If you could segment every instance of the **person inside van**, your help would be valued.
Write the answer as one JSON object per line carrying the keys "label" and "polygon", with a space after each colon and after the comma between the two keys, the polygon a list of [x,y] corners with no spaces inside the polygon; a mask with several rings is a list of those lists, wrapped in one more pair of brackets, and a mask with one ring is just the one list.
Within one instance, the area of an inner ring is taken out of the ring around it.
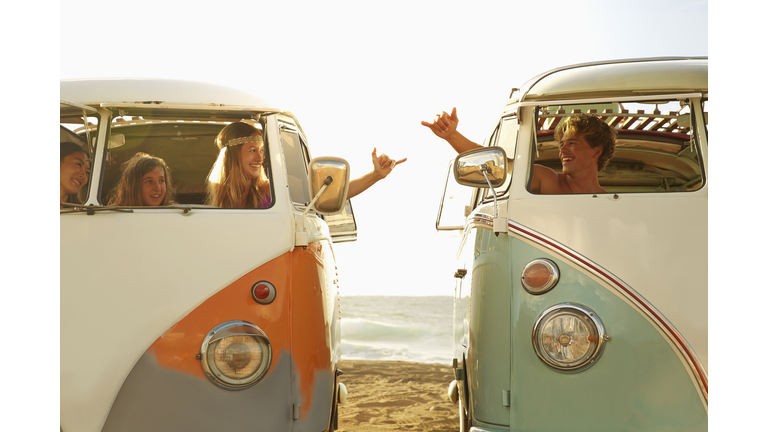
{"label": "person inside van", "polygon": [[116,186],[110,194],[109,206],[166,206],[174,203],[174,189],[172,185],[171,172],[163,159],[139,152],[122,165],[120,177]]}
{"label": "person inside van", "polygon": [[[215,143],[220,150],[218,158],[212,169],[208,179],[206,204],[222,208],[265,208],[271,206],[270,186],[264,166],[265,152],[262,131],[249,123],[241,121],[232,123],[223,128],[215,139]],[[358,195],[380,180],[388,176],[397,164],[405,162],[407,158],[396,161],[385,155],[377,156],[375,147],[372,156],[374,170],[366,175],[350,181],[348,199]]]}
{"label": "person inside van", "polygon": [[[604,168],[613,156],[616,140],[616,131],[604,122],[599,117],[582,113],[566,117],[558,126],[555,132],[555,140],[559,143],[560,151],[559,155],[563,168],[561,174],[547,167],[535,163],[529,191],[536,194],[603,193],[608,192],[600,186],[598,180],[598,172]],[[438,114],[432,122],[421,121],[421,124],[427,127],[437,136],[445,140],[459,153],[482,146],[469,140],[457,131],[458,119],[455,106],[450,114],[444,112]]]}
{"label": "person inside van", "polygon": [[65,202],[81,204],[83,199],[79,196],[83,187],[88,181],[90,170],[90,162],[85,150],[78,144],[70,141],[60,142],[60,202]]}

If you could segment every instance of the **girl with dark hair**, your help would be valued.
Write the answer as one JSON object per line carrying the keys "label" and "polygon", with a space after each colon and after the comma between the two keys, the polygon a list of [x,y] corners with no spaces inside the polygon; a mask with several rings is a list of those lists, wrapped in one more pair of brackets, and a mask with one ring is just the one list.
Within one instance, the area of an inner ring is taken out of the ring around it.
{"label": "girl with dark hair", "polygon": [[139,152],[123,164],[120,178],[117,185],[112,192],[109,202],[109,206],[166,206],[174,203],[174,191],[170,171],[163,159],[151,156],[145,153]]}
{"label": "girl with dark hair", "polygon": [[83,187],[87,183],[90,172],[90,164],[88,156],[85,150],[77,143],[68,141],[64,142],[60,142],[60,202],[65,202],[81,204],[83,200],[80,193]]}

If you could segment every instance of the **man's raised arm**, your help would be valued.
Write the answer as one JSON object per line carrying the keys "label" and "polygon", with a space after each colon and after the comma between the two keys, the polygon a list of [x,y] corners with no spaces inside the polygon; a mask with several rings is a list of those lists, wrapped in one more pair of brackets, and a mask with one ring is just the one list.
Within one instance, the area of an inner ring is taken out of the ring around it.
{"label": "man's raised arm", "polygon": [[462,153],[482,146],[468,139],[457,131],[458,119],[455,106],[450,115],[444,111],[440,114],[436,115],[432,122],[421,121],[422,125],[427,127],[437,136],[447,141],[454,149],[458,153]]}

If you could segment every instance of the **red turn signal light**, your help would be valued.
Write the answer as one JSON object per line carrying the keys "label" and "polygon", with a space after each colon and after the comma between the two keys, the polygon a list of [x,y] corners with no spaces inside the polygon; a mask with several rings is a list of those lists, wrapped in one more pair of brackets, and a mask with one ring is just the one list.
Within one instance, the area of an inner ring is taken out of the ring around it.
{"label": "red turn signal light", "polygon": [[543,294],[553,288],[557,283],[559,279],[559,270],[556,264],[552,260],[542,258],[531,261],[524,269],[521,276],[522,284],[526,291],[532,294],[537,295]]}
{"label": "red turn signal light", "polygon": [[266,281],[260,281],[253,285],[251,292],[252,297],[257,303],[264,304],[269,304],[275,299],[276,295],[276,290],[274,286],[270,283]]}

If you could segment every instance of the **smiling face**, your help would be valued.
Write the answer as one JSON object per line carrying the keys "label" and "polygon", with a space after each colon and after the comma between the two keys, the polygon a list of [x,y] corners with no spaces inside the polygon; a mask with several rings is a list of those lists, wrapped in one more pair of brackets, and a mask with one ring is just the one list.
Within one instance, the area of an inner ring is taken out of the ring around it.
{"label": "smiling face", "polygon": [[262,142],[259,134],[253,134],[252,137],[256,137],[258,138],[256,142],[247,142],[242,145],[240,151],[240,161],[242,170],[246,177],[252,180],[260,177],[264,158],[263,142]]}
{"label": "smiling face", "polygon": [[75,152],[65,157],[60,164],[60,194],[62,202],[67,200],[68,195],[77,194],[86,183],[89,175],[90,165],[87,157],[84,152]]}
{"label": "smiling face", "polygon": [[156,167],[143,176],[141,180],[141,193],[142,205],[147,206],[161,206],[166,194],[166,182],[164,169],[160,167]]}
{"label": "smiling face", "polygon": [[586,170],[589,172],[597,172],[597,161],[602,151],[602,147],[598,146],[594,148],[590,147],[582,134],[567,132],[560,143],[560,150],[559,155],[563,168],[563,174],[572,175]]}

